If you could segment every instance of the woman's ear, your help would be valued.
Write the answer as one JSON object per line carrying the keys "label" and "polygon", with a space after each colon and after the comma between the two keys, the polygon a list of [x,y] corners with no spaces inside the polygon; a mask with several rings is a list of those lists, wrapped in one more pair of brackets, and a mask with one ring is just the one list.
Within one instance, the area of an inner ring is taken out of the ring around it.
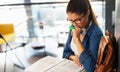
{"label": "woman's ear", "polygon": [[90,10],[87,10],[87,16],[91,15],[90,14]]}

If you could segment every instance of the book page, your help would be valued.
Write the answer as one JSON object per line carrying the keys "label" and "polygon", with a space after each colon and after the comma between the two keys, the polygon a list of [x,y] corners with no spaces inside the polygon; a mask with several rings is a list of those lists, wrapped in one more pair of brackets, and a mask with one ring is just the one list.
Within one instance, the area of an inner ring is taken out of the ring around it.
{"label": "book page", "polygon": [[53,67],[47,71],[44,72],[83,72],[84,70],[84,68],[79,66],[72,61],[66,59],[64,60],[60,63],[58,64],[54,67]]}
{"label": "book page", "polygon": [[55,57],[46,56],[48,57],[45,57],[39,60],[33,64],[29,67],[25,69],[25,72],[44,72],[50,68],[61,62],[63,59],[53,58]]}
{"label": "book page", "polygon": [[85,69],[82,67],[80,67],[72,61],[65,59],[61,59],[49,56],[45,57],[39,60],[26,69],[25,68],[25,72],[81,72]]}

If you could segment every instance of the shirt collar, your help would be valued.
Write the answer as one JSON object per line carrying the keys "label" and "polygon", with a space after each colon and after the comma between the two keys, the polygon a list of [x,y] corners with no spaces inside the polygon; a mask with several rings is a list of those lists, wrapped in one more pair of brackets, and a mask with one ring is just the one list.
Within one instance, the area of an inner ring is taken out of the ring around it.
{"label": "shirt collar", "polygon": [[89,24],[88,28],[86,29],[87,28],[82,28],[82,33],[80,34],[85,35],[86,35],[86,34],[92,23],[92,20]]}

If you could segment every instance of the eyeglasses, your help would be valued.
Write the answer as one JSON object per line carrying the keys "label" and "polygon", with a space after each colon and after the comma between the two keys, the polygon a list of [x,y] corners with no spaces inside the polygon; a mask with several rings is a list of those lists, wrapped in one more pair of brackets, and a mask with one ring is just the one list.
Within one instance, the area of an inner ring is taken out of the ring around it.
{"label": "eyeglasses", "polygon": [[85,16],[85,14],[80,18],[78,18],[74,20],[71,20],[67,18],[67,21],[71,21],[69,22],[77,24],[81,23],[81,22]]}

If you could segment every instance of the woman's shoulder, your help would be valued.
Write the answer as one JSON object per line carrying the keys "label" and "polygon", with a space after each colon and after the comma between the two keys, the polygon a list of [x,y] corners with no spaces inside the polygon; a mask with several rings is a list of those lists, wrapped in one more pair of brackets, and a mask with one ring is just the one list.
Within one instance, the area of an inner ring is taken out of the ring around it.
{"label": "woman's shoulder", "polygon": [[103,34],[102,29],[98,26],[93,23],[92,23],[91,27],[90,27],[88,32],[91,34]]}
{"label": "woman's shoulder", "polygon": [[102,29],[98,26],[94,24],[93,25],[93,31],[98,31],[102,32]]}

